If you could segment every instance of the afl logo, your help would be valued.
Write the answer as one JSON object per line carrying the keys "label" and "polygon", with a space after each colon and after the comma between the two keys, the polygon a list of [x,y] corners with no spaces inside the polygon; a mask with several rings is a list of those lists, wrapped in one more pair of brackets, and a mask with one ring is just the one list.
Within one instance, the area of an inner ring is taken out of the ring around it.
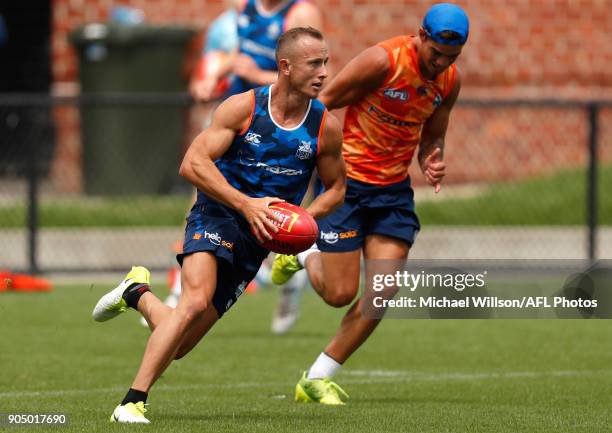
{"label": "afl logo", "polygon": [[391,88],[384,90],[384,95],[389,98],[395,100],[407,101],[409,96],[409,95],[407,91],[403,91]]}

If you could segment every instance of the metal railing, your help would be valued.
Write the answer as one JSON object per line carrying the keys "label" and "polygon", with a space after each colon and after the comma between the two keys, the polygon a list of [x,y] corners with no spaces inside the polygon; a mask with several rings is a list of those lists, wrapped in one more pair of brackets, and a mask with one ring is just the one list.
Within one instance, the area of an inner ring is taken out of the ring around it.
{"label": "metal railing", "polygon": [[[586,251],[587,257],[592,260],[597,259],[598,201],[598,167],[601,136],[600,119],[602,112],[612,107],[612,101],[604,100],[580,101],[558,100],[480,100],[460,99],[455,112],[474,110],[489,113],[496,110],[566,110],[584,113],[586,129],[586,137],[574,137],[570,140],[586,141],[584,160],[586,168],[585,220],[583,225],[587,228]],[[194,106],[192,99],[186,94],[109,94],[81,95],[77,97],[59,97],[37,94],[15,94],[0,94],[0,114],[9,112],[14,109],[46,110],[53,119],[53,110],[59,107],[71,107],[80,110],[81,119],[84,123],[83,112],[88,109],[107,109],[121,108],[138,110],[155,108],[186,109]],[[40,160],[41,154],[37,134],[34,127],[25,138],[25,142],[12,145],[26,151],[25,164],[14,178],[25,179],[27,184],[27,220],[25,224],[27,228],[27,261],[26,270],[32,273],[53,270],[70,270],[69,268],[41,266],[39,256],[41,180],[51,175],[40,169],[44,162]],[[9,152],[9,145],[0,131],[0,139],[3,143],[4,153]],[[582,164],[571,161],[572,156],[567,156],[568,167]],[[555,151],[555,143],[551,143],[550,153]],[[508,113],[507,123],[513,121]],[[495,140],[495,134],[491,132],[491,140]],[[484,184],[492,179],[481,179]],[[161,129],[164,125],[151,125]],[[55,118],[56,128],[61,127]],[[451,120],[453,128],[457,120]],[[0,228],[4,224],[0,218]],[[4,158],[0,156],[0,165]],[[180,138],[185,142],[185,136]]]}

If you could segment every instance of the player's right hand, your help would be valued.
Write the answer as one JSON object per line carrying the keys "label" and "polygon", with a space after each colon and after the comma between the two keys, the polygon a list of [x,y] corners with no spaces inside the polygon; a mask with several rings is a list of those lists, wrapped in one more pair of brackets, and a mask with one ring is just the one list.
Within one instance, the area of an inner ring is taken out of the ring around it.
{"label": "player's right hand", "polygon": [[284,202],[284,200],[274,197],[264,197],[262,198],[249,198],[245,206],[242,210],[244,216],[250,225],[253,233],[260,243],[262,242],[273,239],[269,232],[278,232],[278,228],[274,225],[273,221],[283,222],[278,218],[268,206],[274,203]]}
{"label": "player's right hand", "polygon": [[232,72],[239,77],[247,81],[254,83],[259,83],[261,80],[259,76],[261,71],[257,64],[253,58],[245,54],[240,54],[235,58],[232,69]]}

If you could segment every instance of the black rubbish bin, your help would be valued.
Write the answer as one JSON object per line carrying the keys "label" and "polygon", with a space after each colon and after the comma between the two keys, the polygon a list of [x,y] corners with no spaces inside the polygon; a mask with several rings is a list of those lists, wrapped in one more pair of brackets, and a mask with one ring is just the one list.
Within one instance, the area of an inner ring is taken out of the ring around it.
{"label": "black rubbish bin", "polygon": [[[165,103],[127,104],[118,102],[104,105],[89,104],[83,105],[81,111],[81,122],[85,191],[90,194],[112,195],[121,194],[155,194],[168,192],[176,180],[186,118],[186,106]],[[70,40],[77,50],[79,55],[81,94],[178,93],[186,90],[187,83],[183,76],[183,69],[188,43],[195,34],[193,29],[179,26],[125,25],[92,23],[74,30],[70,35]]]}

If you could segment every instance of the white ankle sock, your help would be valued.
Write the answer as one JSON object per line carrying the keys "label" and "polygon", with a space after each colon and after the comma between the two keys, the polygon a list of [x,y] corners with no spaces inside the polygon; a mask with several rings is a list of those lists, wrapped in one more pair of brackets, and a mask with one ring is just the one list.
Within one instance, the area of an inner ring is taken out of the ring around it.
{"label": "white ankle sock", "polygon": [[309,379],[315,379],[330,378],[334,376],[340,369],[342,365],[333,359],[324,352],[322,352],[318,357],[315,362],[311,367],[308,372],[307,377]]}
{"label": "white ankle sock", "polygon": [[296,255],[299,264],[303,267],[305,267],[305,262],[308,256],[313,253],[319,252],[319,250],[316,244],[315,242],[310,248]]}
{"label": "white ankle sock", "polygon": [[182,290],[181,281],[181,270],[177,270],[176,273],[174,281],[171,289],[170,292],[177,297],[180,296]]}

